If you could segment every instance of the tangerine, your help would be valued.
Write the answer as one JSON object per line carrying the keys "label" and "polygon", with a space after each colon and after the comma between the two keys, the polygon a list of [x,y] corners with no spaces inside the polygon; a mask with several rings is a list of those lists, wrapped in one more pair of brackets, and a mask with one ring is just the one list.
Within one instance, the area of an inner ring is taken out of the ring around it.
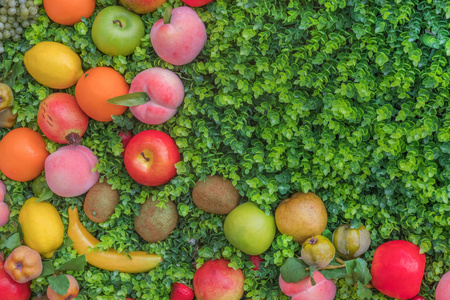
{"label": "tangerine", "polygon": [[0,171],[7,177],[13,180],[23,182],[31,180],[39,176],[44,169],[44,163],[49,154],[49,153],[46,149],[46,144],[43,137],[37,132],[29,128],[22,127],[14,129],[6,134],[0,141]]}
{"label": "tangerine", "polygon": [[106,101],[111,98],[128,94],[129,87],[122,75],[114,69],[109,67],[97,67],[91,69],[84,73],[77,83],[75,89],[75,96],[79,106],[88,116],[95,120],[105,122],[112,121],[112,115],[120,115],[124,113],[127,108],[128,107],[109,103]]}
{"label": "tangerine", "polygon": [[63,25],[73,25],[81,21],[81,17],[89,18],[93,13],[95,8],[96,0],[44,0],[43,2],[45,11],[50,19],[56,23]]}

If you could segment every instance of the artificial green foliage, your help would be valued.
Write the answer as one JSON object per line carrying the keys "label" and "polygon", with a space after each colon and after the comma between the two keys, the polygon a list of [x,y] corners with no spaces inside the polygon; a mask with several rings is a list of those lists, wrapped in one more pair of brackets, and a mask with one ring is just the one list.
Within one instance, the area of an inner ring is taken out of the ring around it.
{"label": "artificial green foliage", "polygon": [[[0,79],[13,85],[15,96],[13,111],[18,114],[15,128],[25,126],[38,131],[36,116],[40,101],[55,90],[38,84],[26,71],[22,63],[25,52],[38,42],[50,40],[64,43],[81,56],[84,71],[97,66],[109,66],[123,74],[128,83],[140,72],[151,67],[166,68],[178,73],[185,87],[185,100],[175,117],[161,125],[146,125],[136,120],[129,111],[107,123],[91,120],[81,143],[98,155],[100,176],[120,192],[120,201],[110,219],[102,224],[92,223],[82,212],[84,197],[63,198],[53,195],[48,200],[59,210],[66,230],[68,223],[67,210],[70,205],[78,206],[83,225],[102,242],[97,247],[104,249],[112,247],[120,251],[143,250],[163,256],[162,266],[147,273],[131,274],[104,271],[87,265],[82,271],[69,271],[80,283],[79,299],[168,299],[172,282],[184,282],[190,286],[196,268],[209,259],[224,257],[230,260],[233,267],[242,269],[245,276],[245,297],[255,299],[287,299],[278,288],[279,269],[287,259],[300,256],[300,246],[289,237],[278,233],[270,249],[264,253],[260,271],[253,271],[249,257],[229,244],[223,233],[224,216],[203,213],[192,202],[191,191],[196,181],[214,174],[230,179],[239,191],[243,201],[252,201],[268,213],[274,213],[278,203],[296,192],[312,191],[323,199],[328,212],[327,230],[332,231],[343,223],[364,224],[371,234],[372,245],[362,258],[369,264],[376,247],[387,240],[405,239],[419,246],[428,261],[420,295],[433,300],[437,281],[450,267],[450,107],[450,65],[450,2],[441,0],[285,0],[216,0],[196,10],[206,26],[208,37],[204,50],[191,64],[175,67],[158,58],[151,45],[149,34],[152,25],[163,16],[165,8],[184,5],[180,0],[169,0],[154,12],[141,16],[147,30],[141,44],[129,57],[110,57],[97,50],[90,35],[94,18],[102,8],[120,3],[114,0],[98,0],[94,15],[73,26],[62,26],[52,22],[46,15],[41,0],[34,1],[41,6],[39,22],[27,28],[20,42],[4,41],[5,53],[0,55]],[[144,187],[133,181],[124,169],[119,130],[131,130],[134,134],[147,129],[162,130],[175,139],[181,154],[176,176],[167,184],[156,187]],[[145,243],[134,230],[133,221],[141,205],[148,197],[156,197],[162,205],[170,199],[176,203],[180,217],[176,228],[165,241],[153,244]],[[0,231],[0,248],[7,256],[18,241],[18,213],[24,202],[33,195],[30,182],[15,182],[1,175],[8,188],[11,219]],[[55,252],[48,275],[33,280],[31,287],[36,295],[46,293],[49,274],[79,256],[69,245]],[[350,285],[342,278],[337,280],[337,299],[359,299],[371,293],[361,283]],[[370,299],[389,299],[372,288]],[[49,152],[53,152],[61,146],[46,139]],[[1,138],[11,129],[1,129]],[[73,94],[73,87],[63,91]]]}

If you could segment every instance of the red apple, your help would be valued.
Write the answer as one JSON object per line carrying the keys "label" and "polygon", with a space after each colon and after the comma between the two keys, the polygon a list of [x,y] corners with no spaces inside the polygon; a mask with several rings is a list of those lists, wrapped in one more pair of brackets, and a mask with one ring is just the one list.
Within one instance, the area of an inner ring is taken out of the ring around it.
{"label": "red apple", "polygon": [[139,14],[144,14],[155,11],[156,9],[166,2],[166,0],[120,0],[123,6],[132,11]]}
{"label": "red apple", "polygon": [[193,280],[194,293],[197,300],[239,300],[243,296],[244,290],[244,276],[242,270],[239,269],[235,270],[228,266],[229,261],[222,258],[222,259],[212,261],[212,260],[206,262],[195,272]]}
{"label": "red apple", "polygon": [[214,0],[182,0],[184,3],[192,7],[200,7],[209,3],[213,1]]}
{"label": "red apple", "polygon": [[175,8],[171,12],[167,10],[163,19],[158,20],[151,28],[150,37],[152,45],[155,51],[160,58],[169,63],[175,65],[183,65],[191,62],[200,54],[206,42],[207,36],[205,26],[196,12],[192,8],[185,6]]}
{"label": "red apple", "polygon": [[372,283],[374,287],[382,293],[393,298],[404,299],[409,299],[415,296],[419,293],[425,269],[426,259],[424,254],[420,254],[420,248],[410,242],[402,240],[396,240],[387,242],[379,246],[375,251],[371,267]]}
{"label": "red apple", "polygon": [[10,275],[4,270],[4,265],[3,261],[0,261],[0,294],[2,300],[29,300],[31,296],[31,290],[30,286],[31,282],[22,283],[18,283],[12,279]]}
{"label": "red apple", "polygon": [[170,136],[163,132],[156,130],[145,130],[135,135],[128,144],[124,156],[124,161],[125,167],[130,176],[137,182],[143,185],[150,186],[157,186],[166,183],[176,175],[176,170],[175,165],[180,159],[180,154],[175,142]]}
{"label": "red apple", "polygon": [[[133,135],[130,131],[126,130],[122,131],[121,130],[118,134],[121,139],[121,142],[123,146],[123,150],[125,151],[127,146],[129,142],[133,136]],[[122,155],[124,155],[124,152],[122,152]]]}
{"label": "red apple", "polygon": [[414,297],[409,300],[427,300],[422,296],[418,295]]}
{"label": "red apple", "polygon": [[154,67],[140,72],[132,81],[129,92],[131,93],[138,92],[146,92],[150,100],[143,104],[130,107],[130,110],[137,119],[147,124],[160,124],[166,122],[176,114],[178,106],[180,106],[184,99],[184,87],[182,82],[178,76],[173,72],[167,69],[163,69],[158,67]]}

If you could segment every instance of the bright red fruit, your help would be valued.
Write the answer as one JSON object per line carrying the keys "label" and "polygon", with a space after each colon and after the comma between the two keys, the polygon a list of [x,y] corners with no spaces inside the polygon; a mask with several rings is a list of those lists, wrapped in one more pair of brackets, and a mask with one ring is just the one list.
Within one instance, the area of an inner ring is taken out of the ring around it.
{"label": "bright red fruit", "polygon": [[250,260],[254,265],[256,267],[252,268],[254,271],[258,271],[260,270],[259,268],[259,264],[265,260],[263,259],[258,255],[252,255],[250,256]]}
{"label": "bright red fruit", "polygon": [[418,295],[414,297],[409,300],[427,300],[422,296]]}
{"label": "bright red fruit", "polygon": [[182,0],[184,3],[190,6],[195,7],[199,7],[207,4],[213,1],[214,0]]}
{"label": "bright red fruit", "polygon": [[124,156],[124,161],[125,167],[130,176],[137,182],[146,186],[157,186],[168,182],[171,178],[175,176],[177,171],[175,165],[180,159],[180,154],[175,142],[170,136],[163,132],[156,130],[145,130],[132,137],[126,148]]}
{"label": "bright red fruit", "polygon": [[4,270],[4,265],[3,261],[0,261],[0,282],[1,300],[29,300],[31,296],[31,291],[30,286],[31,282],[23,283],[18,283],[14,281],[8,273]]}
{"label": "bright red fruit", "polygon": [[426,259],[424,254],[420,254],[420,248],[410,242],[402,240],[396,240],[387,242],[379,246],[375,251],[371,267],[372,283],[374,287],[382,293],[388,296],[399,299],[409,299],[415,296],[419,293],[425,269]]}
{"label": "bright red fruit", "polygon": [[193,290],[189,287],[182,283],[173,283],[170,296],[170,300],[193,300],[194,298],[194,294]]}
{"label": "bright red fruit", "polygon": [[[126,148],[129,142],[133,136],[131,132],[129,131],[121,131],[117,134],[120,136],[124,151],[125,151]],[[122,152],[122,155],[124,155],[124,152]]]}
{"label": "bright red fruit", "polygon": [[217,260],[210,260],[206,262],[195,272],[193,280],[194,293],[197,300],[238,300],[242,298],[244,291],[244,282],[245,278],[241,269],[236,270],[228,266],[230,262],[222,258]]}

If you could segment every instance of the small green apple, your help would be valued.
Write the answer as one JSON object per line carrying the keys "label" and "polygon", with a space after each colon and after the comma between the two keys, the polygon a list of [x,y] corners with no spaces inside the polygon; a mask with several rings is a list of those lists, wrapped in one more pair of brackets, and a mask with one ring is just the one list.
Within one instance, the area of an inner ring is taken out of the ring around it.
{"label": "small green apple", "polygon": [[139,46],[145,33],[144,25],[139,15],[132,12],[121,6],[110,6],[103,9],[96,17],[92,26],[92,38],[94,43],[99,50],[108,55],[114,56],[119,55],[126,56],[133,53],[135,49]]}
{"label": "small green apple", "polygon": [[224,232],[227,239],[231,244],[243,252],[250,255],[259,255],[266,251],[271,245],[276,233],[276,225],[273,215],[267,215],[255,204],[251,202],[247,202],[238,206],[227,215],[224,225]]}

